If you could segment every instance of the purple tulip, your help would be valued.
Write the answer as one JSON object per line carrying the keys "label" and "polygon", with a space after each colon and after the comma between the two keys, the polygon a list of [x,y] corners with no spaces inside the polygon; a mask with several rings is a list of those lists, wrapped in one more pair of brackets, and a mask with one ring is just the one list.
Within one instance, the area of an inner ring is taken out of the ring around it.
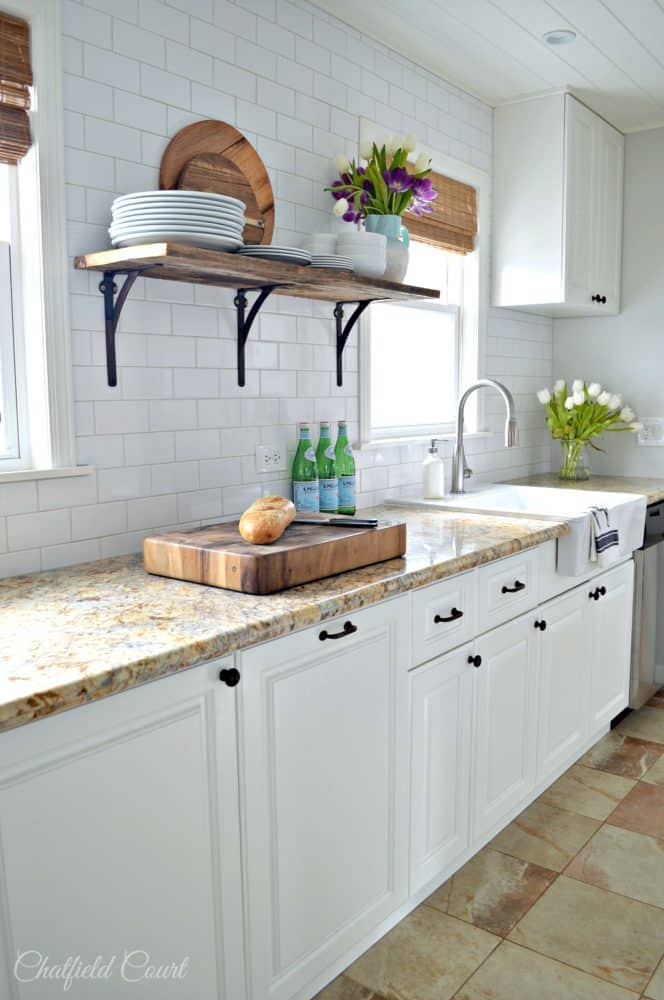
{"label": "purple tulip", "polygon": [[438,194],[433,187],[430,177],[416,178],[412,186],[414,195],[416,199],[425,202],[433,201],[437,198]]}
{"label": "purple tulip", "polygon": [[410,190],[413,186],[414,180],[404,168],[398,167],[392,171],[386,170],[382,174],[388,189],[393,192],[400,193]]}

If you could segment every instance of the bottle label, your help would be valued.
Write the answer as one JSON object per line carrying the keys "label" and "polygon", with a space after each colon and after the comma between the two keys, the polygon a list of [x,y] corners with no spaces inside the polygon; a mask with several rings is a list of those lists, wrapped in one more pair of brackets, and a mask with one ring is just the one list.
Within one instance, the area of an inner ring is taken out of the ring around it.
{"label": "bottle label", "polygon": [[331,479],[319,479],[320,491],[320,509],[322,512],[337,513],[339,505],[339,480],[335,478]]}
{"label": "bottle label", "polygon": [[311,446],[306,449],[304,456],[308,461],[315,462],[316,458],[314,450],[312,446]]}
{"label": "bottle label", "polygon": [[341,476],[338,481],[339,487],[339,508],[354,508],[356,504],[355,485],[355,475],[351,476]]}
{"label": "bottle label", "polygon": [[344,454],[348,456],[352,456],[352,448],[349,442],[344,447]]}
{"label": "bottle label", "polygon": [[293,481],[293,494],[295,506],[298,512],[318,512],[320,508],[320,501],[319,484],[318,480],[301,482]]}
{"label": "bottle label", "polygon": [[329,445],[324,452],[325,457],[329,459],[335,459],[335,451],[333,446]]}

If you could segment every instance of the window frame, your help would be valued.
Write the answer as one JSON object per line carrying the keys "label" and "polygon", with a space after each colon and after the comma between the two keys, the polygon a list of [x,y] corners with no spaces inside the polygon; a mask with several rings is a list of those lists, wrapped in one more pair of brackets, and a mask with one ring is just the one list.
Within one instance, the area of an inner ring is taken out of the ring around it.
{"label": "window frame", "polygon": [[[478,228],[475,251],[464,256],[464,293],[461,314],[459,381],[460,392],[477,379],[485,376],[489,296],[490,246],[490,174],[463,161],[423,146],[418,148],[411,154],[413,158],[423,151],[430,155],[432,168],[437,172],[475,187],[477,194]],[[358,322],[359,360],[360,423],[358,447],[362,450],[393,446],[402,443],[424,443],[434,436],[421,428],[417,433],[401,437],[372,437],[370,423],[370,308]],[[465,414],[466,438],[473,435],[484,436],[488,433],[484,428],[484,394],[474,393],[468,401]],[[366,118],[359,118],[359,146],[385,136],[386,128]],[[454,428],[439,431],[435,436],[442,438],[454,438]],[[422,306],[414,301],[404,304],[404,308],[417,308]]]}
{"label": "window frame", "polygon": [[[22,330],[15,328],[16,354],[25,353],[24,385],[18,384],[19,398],[25,395],[29,439],[26,450],[19,459],[0,459],[0,482],[16,478],[35,478],[55,472],[81,474],[75,460],[69,306],[69,291],[65,201],[61,0],[2,0],[2,9],[30,23],[31,60],[35,82],[36,104],[30,115],[33,145],[17,168],[19,209],[22,223],[16,265],[22,279],[13,291],[17,314],[23,317]],[[25,220],[32,214],[29,227]]]}
{"label": "window frame", "polygon": [[[367,391],[361,393],[362,404],[366,407],[366,412],[361,411],[361,425],[366,434],[366,443],[383,442],[391,442],[436,437],[451,433],[454,427],[454,422],[446,423],[396,426],[387,433],[379,434],[385,428],[378,428],[375,433],[371,420],[370,372],[371,368],[371,318],[369,315],[361,340],[360,363],[361,370],[367,371]],[[407,303],[394,301],[385,304],[405,310],[415,310],[450,314],[455,317],[455,336],[454,359],[455,373],[454,382],[458,387],[461,373],[461,321],[462,307],[455,304],[440,303],[421,301]]]}

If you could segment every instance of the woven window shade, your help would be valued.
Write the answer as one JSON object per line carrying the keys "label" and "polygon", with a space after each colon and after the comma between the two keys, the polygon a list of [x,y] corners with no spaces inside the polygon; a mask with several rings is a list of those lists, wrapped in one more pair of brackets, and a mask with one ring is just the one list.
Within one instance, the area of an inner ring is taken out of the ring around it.
{"label": "woven window shade", "polygon": [[30,59],[30,30],[27,22],[0,12],[0,163],[17,164],[32,145],[28,112],[30,108],[30,87],[33,81]]}
{"label": "woven window shade", "polygon": [[[418,217],[410,212],[405,215],[403,220],[411,236],[419,241],[434,245],[450,251],[465,254],[473,251],[477,229],[477,202],[475,189],[468,185],[434,172],[430,176],[434,188],[438,193],[438,197],[431,203],[433,211]],[[414,168],[409,164],[410,172]]]}

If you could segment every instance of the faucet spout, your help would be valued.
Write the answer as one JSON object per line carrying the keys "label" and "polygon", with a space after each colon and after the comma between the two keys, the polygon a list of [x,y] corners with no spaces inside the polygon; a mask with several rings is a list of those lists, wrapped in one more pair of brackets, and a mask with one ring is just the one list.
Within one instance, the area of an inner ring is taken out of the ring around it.
{"label": "faucet spout", "polygon": [[505,436],[505,446],[509,448],[518,445],[518,428],[515,413],[515,405],[511,392],[501,383],[491,379],[480,379],[465,390],[459,401],[456,426],[456,439],[453,459],[451,492],[455,494],[461,494],[465,492],[464,481],[472,475],[471,470],[466,467],[465,455],[463,443],[464,423],[464,413],[466,401],[473,392],[483,387],[495,389],[502,396],[506,409]]}

